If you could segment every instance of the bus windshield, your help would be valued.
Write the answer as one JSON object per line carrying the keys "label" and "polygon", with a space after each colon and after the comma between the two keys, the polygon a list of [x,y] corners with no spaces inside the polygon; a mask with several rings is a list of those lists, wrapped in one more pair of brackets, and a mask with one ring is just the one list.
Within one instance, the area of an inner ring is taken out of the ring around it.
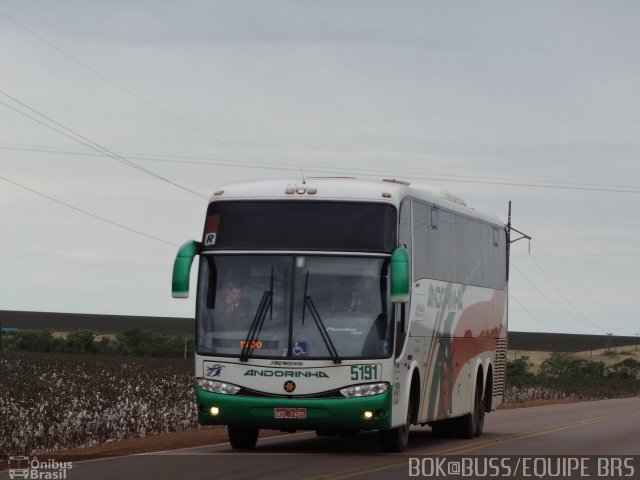
{"label": "bus windshield", "polygon": [[245,360],[249,358],[275,358],[318,359],[385,358],[390,356],[393,334],[388,286],[388,258],[308,255],[203,255],[201,261],[197,308],[197,346],[199,354],[236,357]]}

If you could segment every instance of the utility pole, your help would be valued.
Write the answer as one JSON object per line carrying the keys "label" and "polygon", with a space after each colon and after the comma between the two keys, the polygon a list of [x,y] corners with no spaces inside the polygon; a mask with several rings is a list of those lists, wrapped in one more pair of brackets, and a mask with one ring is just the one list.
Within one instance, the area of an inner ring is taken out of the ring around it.
{"label": "utility pole", "polygon": [[612,340],[613,333],[609,332],[607,332],[607,348],[606,346],[607,352],[611,352]]}

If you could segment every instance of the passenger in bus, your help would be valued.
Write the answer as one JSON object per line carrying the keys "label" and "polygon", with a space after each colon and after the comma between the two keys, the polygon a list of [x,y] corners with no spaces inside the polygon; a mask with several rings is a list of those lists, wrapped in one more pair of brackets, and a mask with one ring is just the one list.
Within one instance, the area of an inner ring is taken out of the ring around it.
{"label": "passenger in bus", "polygon": [[352,290],[351,299],[349,305],[349,312],[355,317],[359,318],[358,322],[364,322],[359,325],[365,332],[364,343],[363,341],[361,354],[365,356],[377,356],[385,353],[386,349],[385,341],[387,336],[386,319],[386,315],[382,310],[381,304],[380,287],[378,279],[373,277],[361,277],[356,280],[355,285]]}
{"label": "passenger in bus", "polygon": [[216,321],[218,329],[223,329],[228,330],[241,328],[245,328],[247,323],[252,317],[253,311],[251,302],[244,294],[242,286],[237,282],[231,282],[226,285],[223,303],[220,311],[216,316]]}
{"label": "passenger in bus", "polygon": [[387,318],[385,312],[380,312],[373,322],[363,344],[362,351],[362,356],[372,356],[387,355],[389,347],[389,330],[387,326]]}
{"label": "passenger in bus", "polygon": [[365,314],[380,313],[380,306],[379,293],[377,296],[377,287],[371,279],[365,277],[361,277],[356,282],[352,290],[351,297],[349,303],[349,313]]}

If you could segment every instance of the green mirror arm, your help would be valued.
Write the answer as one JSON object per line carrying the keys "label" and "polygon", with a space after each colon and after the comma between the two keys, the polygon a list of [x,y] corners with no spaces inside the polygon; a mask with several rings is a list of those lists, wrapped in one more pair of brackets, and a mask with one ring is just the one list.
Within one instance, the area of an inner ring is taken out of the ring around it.
{"label": "green mirror arm", "polygon": [[189,294],[189,287],[191,266],[196,255],[200,253],[201,248],[201,244],[193,240],[189,240],[181,246],[174,261],[172,281],[172,296],[175,298],[188,298]]}
{"label": "green mirror arm", "polygon": [[409,257],[407,249],[404,245],[398,245],[393,251],[391,255],[390,275],[391,277],[391,301],[394,303],[409,303]]}

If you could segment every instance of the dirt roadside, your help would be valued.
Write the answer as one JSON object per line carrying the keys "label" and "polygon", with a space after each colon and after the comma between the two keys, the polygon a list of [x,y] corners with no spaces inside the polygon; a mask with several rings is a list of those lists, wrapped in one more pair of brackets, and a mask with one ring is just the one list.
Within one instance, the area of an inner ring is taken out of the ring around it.
{"label": "dirt roadside", "polygon": [[[120,456],[180,449],[227,443],[228,439],[226,427],[220,426],[213,427],[202,427],[196,430],[177,432],[162,433],[142,438],[134,438],[113,442],[91,447],[69,449],[50,454],[51,457],[64,457],[66,461],[74,460],[78,461],[96,458]],[[274,430],[260,430],[260,439],[283,434],[282,432]]]}

